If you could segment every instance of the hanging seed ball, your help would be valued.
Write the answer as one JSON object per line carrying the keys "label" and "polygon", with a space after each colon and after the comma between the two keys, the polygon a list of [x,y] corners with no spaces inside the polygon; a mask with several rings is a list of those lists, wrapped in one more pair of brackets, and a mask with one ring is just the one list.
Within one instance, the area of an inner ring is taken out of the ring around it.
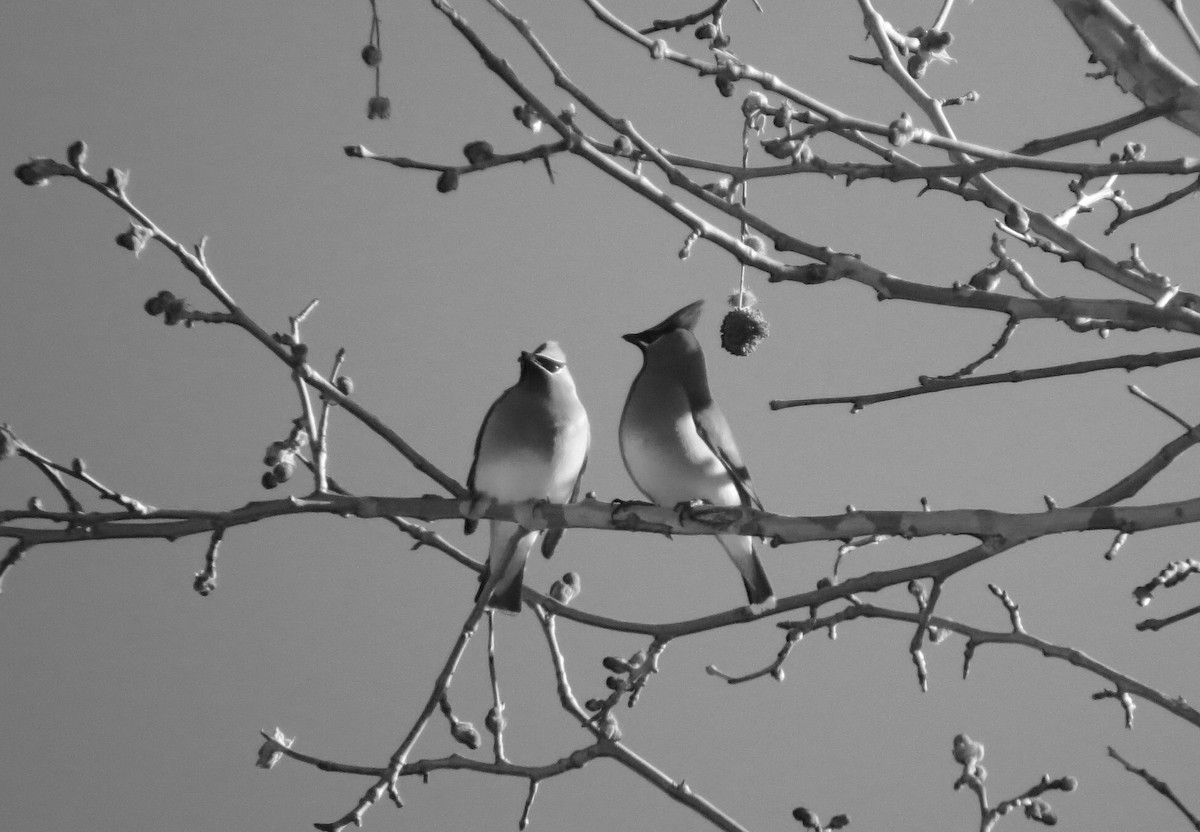
{"label": "hanging seed ball", "polygon": [[729,311],[723,319],[720,330],[722,347],[728,352],[736,356],[748,356],[755,350],[760,342],[769,335],[769,326],[759,309],[744,307],[738,307]]}
{"label": "hanging seed ball", "polygon": [[374,67],[380,65],[382,58],[382,52],[380,48],[372,43],[364,46],[361,52],[361,57],[364,63],[369,67]]}

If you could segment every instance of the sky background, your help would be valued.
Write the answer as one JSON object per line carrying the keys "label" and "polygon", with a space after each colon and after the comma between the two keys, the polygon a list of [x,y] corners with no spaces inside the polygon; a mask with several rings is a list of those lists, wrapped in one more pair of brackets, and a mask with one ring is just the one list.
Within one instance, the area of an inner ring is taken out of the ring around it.
{"label": "sky background", "polygon": [[[539,141],[510,116],[516,100],[430,5],[380,0],[389,121],[365,120],[373,79],[358,57],[369,30],[368,4],[10,0],[0,8],[0,143],[8,167],[86,139],[91,171],[131,169],[130,198],[185,245],[207,234],[209,264],[244,309],[273,331],[317,297],[303,333],[320,370],[345,346],[358,400],[445,471],[464,482],[478,425],[491,401],[516,378],[518,353],[550,338],[563,343],[595,436],[585,486],[604,499],[637,496],[620,462],[615,430],[640,355],[620,339],[700,297],[709,302],[700,326],[712,383],[769,510],[786,514],[931,507],[1041,511],[1045,493],[1068,505],[1114,484],[1178,434],[1176,427],[1125,391],[1131,380],[1194,421],[1200,400],[1188,366],[980,389],[877,405],[852,416],[841,406],[769,412],[769,399],[881,391],[957,369],[987,351],[1004,326],[997,315],[878,302],[860,284],[769,285],[750,275],[772,334],[750,359],[734,359],[717,347],[717,326],[738,272],[730,258],[704,243],[680,261],[685,229],[579,160],[555,157],[553,185],[539,163],[466,176],[454,194],[437,194],[433,175],[344,157],[344,144],[447,164],[474,138],[511,152]],[[293,830],[343,815],[371,783],[284,762],[268,774],[253,767],[259,732],[280,726],[306,754],[370,766],[386,762],[422,706],[475,592],[474,574],[376,521],[286,518],[230,531],[221,549],[218,590],[206,599],[191,591],[207,538],[35,548],[7,577],[0,598],[0,816],[10,829]],[[1008,798],[1047,773],[1080,777],[1077,793],[1052,796],[1064,829],[1183,827],[1178,814],[1104,754],[1110,743],[1200,805],[1200,744],[1188,725],[1144,705],[1130,733],[1116,704],[1090,700],[1100,681],[1026,650],[981,648],[964,683],[960,638],[927,649],[931,691],[920,694],[907,650],[910,628],[862,621],[797,646],[784,681],[729,687],[703,673],[709,662],[736,674],[767,665],[782,643],[772,619],[671,644],[638,707],[617,712],[630,747],[753,829],[796,829],[792,807],[852,815],[852,829],[974,829],[974,797],[953,791],[952,737],[962,731],[986,743],[990,795]],[[25,442],[64,464],[79,455],[100,480],[153,506],[225,509],[281,494],[260,489],[263,449],[285,435],[298,406],[286,369],[243,333],[226,327],[166,328],[141,308],[161,288],[215,310],[193,278],[157,246],[136,259],[112,242],[128,223],[116,207],[73,181],[30,190],[9,175],[0,183],[0,415]],[[1187,584],[1139,611],[1129,593],[1169,561],[1195,555],[1192,531],[1137,534],[1114,563],[1103,561],[1110,534],[1064,535],[1006,553],[948,583],[938,612],[996,630],[1008,623],[987,582],[1012,592],[1032,634],[1076,647],[1170,694],[1199,698],[1193,622],[1145,635],[1133,623],[1192,605]],[[1136,110],[1110,81],[1086,81],[1086,51],[1051,3],[956,5],[952,67],[933,67],[926,87],[943,97],[979,90],[981,101],[949,113],[961,138],[1004,148]],[[993,218],[984,208],[915,186],[833,182],[810,176],[753,187],[750,206],[808,242],[854,253],[898,276],[949,286],[986,265]],[[650,57],[595,22],[581,2],[514,1],[575,81],[663,148],[732,163],[740,158],[742,95],[721,99],[710,81]],[[568,569],[583,575],[582,608],[617,617],[671,622],[741,605],[741,583],[715,542],[569,531],[552,562],[532,562],[527,581],[542,590]],[[877,71],[845,59],[870,53],[855,2],[737,2],[725,18],[739,56],[848,113],[885,122],[914,107]],[[603,761],[541,785],[531,829],[697,829],[697,818],[615,764]],[[499,621],[499,661],[514,762],[545,763],[588,741],[557,704],[546,648],[532,614]],[[515,829],[525,782],[445,771],[403,786],[407,807],[376,806],[367,829]],[[1117,260],[1137,241],[1148,264],[1194,290],[1195,202],[1104,237],[1105,208],[1071,226]],[[331,473],[355,493],[419,495],[437,487],[344,413],[333,414]],[[1105,341],[1049,323],[1025,323],[991,371],[1195,345],[1181,335],[1115,333]],[[632,654],[644,641],[563,624],[559,628],[573,684],[581,699],[603,693],[602,656]],[[830,572],[837,545],[819,542],[764,552],[765,566],[780,596],[806,591]],[[481,2],[458,7],[554,107],[566,104],[518,37]],[[885,543],[848,557],[843,575],[920,562],[970,546],[965,539]],[[475,638],[450,693],[457,713],[481,727],[489,703],[483,638]],[[1154,124],[1064,156],[1095,160],[1137,138],[1160,160],[1194,153],[1196,136]],[[1023,253],[1022,260],[1050,295],[1123,296],[1094,275]],[[1187,73],[1198,64],[1159,2],[1121,4]],[[1004,173],[996,181],[1041,211],[1067,206],[1066,180]],[[0,465],[0,507],[55,495],[28,464]],[[1194,460],[1185,456],[1133,501],[1140,504],[1194,496]],[[880,2],[898,29],[933,22],[938,2]],[[700,4],[613,3],[632,23],[697,10]],[[413,754],[434,757],[458,750],[438,716]],[[482,558],[487,539],[446,521],[435,528]],[[1136,205],[1182,184],[1164,179],[1127,184]],[[702,56],[701,44],[683,31],[669,41]],[[902,587],[876,600],[910,609]],[[845,146],[827,142],[816,152],[844,159]]]}

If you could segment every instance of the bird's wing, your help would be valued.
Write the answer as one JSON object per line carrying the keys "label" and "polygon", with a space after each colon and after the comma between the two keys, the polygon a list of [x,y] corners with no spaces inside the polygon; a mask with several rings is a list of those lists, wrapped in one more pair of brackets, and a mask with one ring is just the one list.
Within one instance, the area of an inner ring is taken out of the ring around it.
{"label": "bird's wing", "polygon": [[742,499],[742,505],[751,505],[762,511],[763,506],[754,489],[750,474],[742,459],[733,437],[727,421],[715,403],[710,402],[693,411],[693,420],[697,433],[729,473]]}
{"label": "bird's wing", "polygon": [[[550,558],[553,554],[555,549],[565,530],[561,528],[547,530],[542,542],[541,549],[544,558]],[[587,466],[588,455],[586,452],[568,502],[576,502],[580,491],[582,478]]]}
{"label": "bird's wing", "polygon": [[[506,390],[492,403],[482,421],[474,443],[473,460],[468,475],[466,487],[469,495],[472,500],[477,496],[475,489],[475,482],[480,450],[484,435],[490,420],[501,403],[507,396],[510,390]],[[478,519],[466,518],[464,522],[464,533],[470,535],[477,529]]]}

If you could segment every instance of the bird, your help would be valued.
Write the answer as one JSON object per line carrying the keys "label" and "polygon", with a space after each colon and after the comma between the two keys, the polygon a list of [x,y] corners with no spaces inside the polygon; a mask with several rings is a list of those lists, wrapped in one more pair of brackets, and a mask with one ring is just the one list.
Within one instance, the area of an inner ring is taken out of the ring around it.
{"label": "bird", "polygon": [[[519,356],[520,374],[517,383],[505,390],[488,409],[477,435],[467,486],[473,506],[483,499],[506,502],[547,499],[556,502],[576,501],[590,448],[590,425],[561,347],[553,340]],[[491,520],[488,560],[476,598],[477,602],[492,573],[502,574],[486,604],[491,608],[510,613],[520,613],[524,569],[529,554],[541,537],[543,555],[550,558],[561,537],[562,529],[530,531],[512,521]],[[468,515],[463,528],[468,535],[474,531],[479,520]]]}
{"label": "bird", "polygon": [[[702,311],[703,299],[683,307],[650,329],[621,336],[640,350],[644,361],[628,392],[619,424],[619,446],[624,465],[638,489],[658,505],[670,506],[697,501],[718,505],[763,508],[726,420],[711,395],[702,348],[693,331]],[[740,573],[752,611],[767,611],[775,606],[775,596],[751,536],[725,534],[716,537]]]}

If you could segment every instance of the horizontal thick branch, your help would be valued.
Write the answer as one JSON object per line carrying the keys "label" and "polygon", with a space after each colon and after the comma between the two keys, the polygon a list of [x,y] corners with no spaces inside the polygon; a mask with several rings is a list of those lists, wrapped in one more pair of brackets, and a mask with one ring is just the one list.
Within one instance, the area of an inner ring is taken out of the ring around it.
{"label": "horizontal thick branch", "polygon": [[[1200,521],[1199,498],[1145,506],[1082,506],[1027,513],[1005,513],[982,509],[957,509],[942,511],[857,511],[825,516],[787,516],[738,507],[700,505],[680,510],[638,502],[612,503],[592,499],[570,504],[527,502],[486,506],[476,513],[481,518],[515,521],[529,528],[579,528],[684,535],[740,534],[759,536],[776,545],[824,540],[843,540],[868,535],[887,535],[907,538],[946,535],[967,535],[983,540],[1025,540],[1050,534],[1100,529],[1133,532]],[[15,538],[28,546],[102,539],[160,538],[170,540],[294,514],[326,514],[364,518],[408,517],[428,521],[462,519],[471,509],[470,502],[428,495],[421,497],[352,496],[329,495],[256,502],[225,511],[154,509],[141,514],[130,511],[71,513],[29,509],[0,511],[0,537]],[[64,528],[45,528],[45,522],[64,524]]]}

